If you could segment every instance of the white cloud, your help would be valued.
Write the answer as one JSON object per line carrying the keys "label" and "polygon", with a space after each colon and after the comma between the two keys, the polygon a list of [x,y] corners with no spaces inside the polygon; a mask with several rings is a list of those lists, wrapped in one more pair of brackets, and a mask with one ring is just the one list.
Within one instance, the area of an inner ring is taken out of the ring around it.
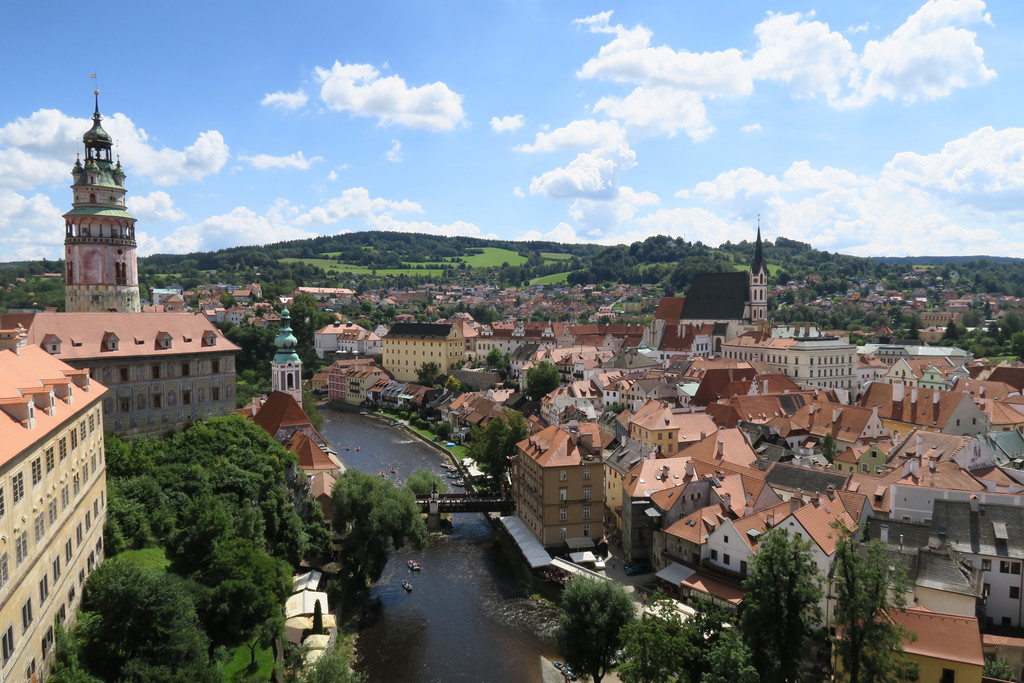
{"label": "white cloud", "polygon": [[654,206],[660,202],[660,198],[652,192],[638,192],[627,186],[621,186],[614,198],[603,200],[596,200],[582,197],[575,200],[569,207],[569,215],[582,229],[588,236],[600,238],[610,235],[618,235],[622,226],[628,225],[635,217],[640,207]]}
{"label": "white cloud", "polygon": [[513,196],[520,199],[525,198],[525,194],[521,187],[517,186],[514,187],[512,192]]}
{"label": "white cloud", "polygon": [[395,212],[410,213],[424,213],[420,204],[406,200],[398,201],[372,197],[365,188],[357,187],[344,190],[339,196],[329,199],[323,206],[315,207],[303,213],[298,213],[291,221],[300,226],[313,224],[324,225],[333,224],[349,218],[369,219],[375,215]]}
{"label": "white cloud", "polygon": [[172,198],[164,191],[155,191],[146,196],[127,196],[126,201],[128,210],[138,219],[144,222],[148,219],[155,220],[178,221],[185,219],[185,214],[175,206]]}
{"label": "white cloud", "polygon": [[327,178],[328,180],[333,182],[333,181],[337,180],[339,176],[338,175],[336,171],[333,170],[328,173]]}
{"label": "white cloud", "polygon": [[377,118],[382,125],[397,124],[413,128],[435,131],[450,130],[463,121],[462,97],[441,81],[418,87],[409,87],[399,75],[382,77],[378,70],[368,64],[345,64],[336,62],[330,69],[316,68],[315,75],[322,84],[320,95],[324,103],[332,110],[349,112],[355,115]]}
{"label": "white cloud", "polygon": [[949,142],[938,153],[926,155],[905,152],[897,154],[885,169],[886,175],[902,182],[946,193],[976,195],[979,201],[998,200],[998,195],[1012,194],[1018,202],[1024,200],[1024,128],[997,129],[984,127],[963,138]]}
{"label": "white cloud", "polygon": [[266,154],[259,154],[251,156],[238,156],[240,160],[248,162],[252,167],[260,170],[275,169],[291,169],[308,170],[313,163],[323,161],[323,157],[318,156],[306,159],[302,151],[298,151],[286,156],[274,156]]}
{"label": "white cloud", "polygon": [[597,121],[589,119],[573,121],[567,125],[547,133],[543,132],[537,133],[534,143],[516,146],[514,150],[531,153],[573,149],[599,148],[604,149],[616,149],[626,144],[625,130],[615,121]]}
{"label": "white cloud", "polygon": [[762,126],[758,123],[755,123],[742,126],[740,130],[745,133],[754,133],[762,131]]}
{"label": "white cloud", "polygon": [[664,86],[658,87],[637,87],[626,98],[603,97],[593,107],[594,112],[603,112],[614,118],[621,119],[629,126],[649,131],[667,133],[670,138],[682,129],[695,141],[703,141],[715,130],[708,122],[706,108],[698,93]]}
{"label": "white cloud", "polygon": [[5,187],[13,189],[28,189],[39,185],[56,183],[63,179],[70,182],[70,176],[71,164],[51,158],[42,158],[28,153],[22,149],[14,148],[0,149],[0,187]]}
{"label": "white cloud", "polygon": [[567,244],[579,243],[581,240],[572,226],[565,222],[561,222],[554,228],[546,233],[534,230],[526,232],[518,239],[522,241],[549,241]]}
{"label": "white cloud", "polygon": [[428,221],[405,221],[397,220],[388,215],[371,216],[367,221],[367,226],[372,229],[400,232],[422,233],[445,236],[468,236],[495,239],[496,235],[492,233],[484,234],[478,226],[464,221],[458,221],[448,224],[437,225]]}
{"label": "white cloud", "polygon": [[492,117],[490,121],[490,125],[493,131],[498,132],[509,132],[516,131],[524,125],[525,121],[525,117],[521,114],[517,114],[510,116],[505,116],[500,118],[496,117]]}
{"label": "white cloud", "polygon": [[279,211],[272,210],[264,217],[245,207],[237,207],[229,213],[208,218],[196,224],[180,227],[164,238],[155,238],[147,233],[137,234],[140,256],[155,253],[186,253],[212,250],[244,244],[254,245],[314,237],[316,233],[296,228],[283,219]]}
{"label": "white cloud", "polygon": [[610,199],[617,196],[619,184],[619,170],[631,168],[635,163],[635,153],[625,145],[616,150],[598,149],[588,153],[581,153],[566,167],[554,169],[532,179],[530,187],[531,194],[545,194],[554,198],[569,198]]}
{"label": "white cloud", "polygon": [[[753,78],[779,81],[787,84],[795,97],[809,97],[824,95],[831,101],[836,100],[840,91],[841,79],[851,71],[857,60],[850,43],[840,34],[831,30],[826,23],[806,20],[801,13],[785,14],[769,13],[768,18],[757,25],[755,31],[759,38],[759,47],[749,63]],[[806,19],[814,17],[812,12]]]}
{"label": "white cloud", "polygon": [[403,156],[401,152],[402,146],[401,142],[393,138],[391,148],[384,154],[387,160],[393,163],[401,163],[403,160]]}
{"label": "white cloud", "polygon": [[62,218],[63,211],[54,206],[46,195],[38,194],[27,197],[8,189],[0,188],[0,253],[4,261],[21,260],[33,260],[43,258],[59,258],[62,253],[60,248],[64,240],[64,222]]}
{"label": "white cloud", "polygon": [[289,111],[298,109],[306,105],[308,101],[308,95],[301,89],[295,92],[286,92],[280,91],[273,93],[266,94],[261,101],[261,105]]}
{"label": "white cloud", "polygon": [[901,26],[881,41],[869,41],[850,80],[854,93],[841,102],[841,106],[854,107],[865,106],[877,98],[912,102],[948,96],[954,89],[983,84],[997,75],[984,64],[983,50],[975,43],[975,32],[955,27],[964,24],[992,23],[982,0],[929,0]]}

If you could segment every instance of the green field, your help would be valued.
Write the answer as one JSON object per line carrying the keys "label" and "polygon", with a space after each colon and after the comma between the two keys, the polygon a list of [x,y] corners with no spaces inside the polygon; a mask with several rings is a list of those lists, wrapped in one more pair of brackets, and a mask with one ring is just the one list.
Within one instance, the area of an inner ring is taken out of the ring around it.
{"label": "green field", "polygon": [[224,682],[245,681],[265,681],[270,680],[274,665],[274,655],[270,647],[257,646],[256,655],[256,667],[252,669],[248,668],[251,658],[251,652],[247,644],[242,644],[234,649],[231,660],[224,665],[223,678]]}
{"label": "green field", "polygon": [[530,280],[530,285],[539,285],[558,284],[566,282],[568,274],[573,271],[567,271],[569,272],[556,273],[549,275],[536,278]]}
{"label": "green field", "polygon": [[547,261],[551,261],[568,260],[572,258],[571,254],[562,253],[546,252],[541,252],[541,256]]}
{"label": "green field", "polygon": [[164,548],[147,548],[135,550],[128,550],[123,552],[118,555],[145,568],[156,569],[163,571],[169,567],[170,561],[166,556]]}
{"label": "green field", "polygon": [[523,265],[528,259],[511,250],[489,247],[483,247],[483,254],[474,254],[459,260],[466,262],[470,267],[479,268],[500,266],[506,262],[511,266]]}
{"label": "green field", "polygon": [[442,268],[390,268],[374,269],[364,266],[340,263],[329,259],[317,258],[310,259],[294,258],[281,258],[281,263],[302,263],[321,268],[328,272],[369,274],[375,271],[378,276],[395,275],[419,275],[433,277],[442,274]]}

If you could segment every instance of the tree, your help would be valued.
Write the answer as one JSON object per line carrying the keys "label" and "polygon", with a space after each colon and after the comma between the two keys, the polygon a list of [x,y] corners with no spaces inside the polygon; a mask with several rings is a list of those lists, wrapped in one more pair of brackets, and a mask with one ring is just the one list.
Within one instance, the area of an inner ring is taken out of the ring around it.
{"label": "tree", "polygon": [[318,635],[323,634],[324,628],[321,602],[318,598],[314,604],[314,608],[312,628],[311,630],[313,635]]}
{"label": "tree", "polygon": [[445,382],[444,387],[445,391],[456,393],[461,392],[462,388],[462,384],[457,378],[453,376],[449,376]]}
{"label": "tree", "polygon": [[313,664],[305,669],[297,679],[302,683],[361,683],[363,678],[351,670],[347,657],[341,653],[328,651]]}
{"label": "tree", "polygon": [[854,540],[853,533],[843,529],[836,530],[844,534],[837,544],[831,576],[835,586],[837,601],[834,618],[837,634],[833,648],[841,666],[836,678],[851,683],[879,683],[908,677],[915,667],[903,657],[902,641],[913,636],[889,618],[888,613],[905,606],[904,596],[910,584],[900,563],[891,563],[884,544],[877,540],[862,544]]}
{"label": "tree", "polygon": [[752,653],[753,661],[763,681],[773,683],[799,680],[801,667],[813,635],[821,619],[820,601],[823,595],[821,574],[811,555],[810,542],[795,534],[791,536],[787,530],[776,527],[763,536],[750,563],[750,572],[744,583],[746,594],[741,626],[745,639]]}
{"label": "tree", "polygon": [[649,609],[651,616],[632,621],[622,628],[622,663],[618,670],[619,677],[626,683],[659,683],[675,681],[683,670],[691,645],[688,641],[681,616],[667,600],[656,598]]}
{"label": "tree", "polygon": [[485,426],[475,425],[469,435],[468,455],[476,461],[482,471],[494,478],[501,478],[510,467],[510,462],[517,452],[516,444],[528,436],[529,431],[522,413],[504,408],[501,416],[494,417]]}
{"label": "tree", "polygon": [[429,495],[435,487],[441,493],[446,492],[447,488],[444,480],[438,473],[425,469],[419,469],[412,473],[406,480],[406,487],[412,491],[416,495]]}
{"label": "tree", "polygon": [[1016,681],[1018,678],[1018,671],[1004,659],[991,656],[986,656],[982,676],[984,677],[1007,681]]}
{"label": "tree", "polygon": [[417,382],[422,385],[429,387],[433,387],[438,380],[440,370],[440,366],[434,362],[425,362],[416,369],[417,378]]}
{"label": "tree", "polygon": [[832,462],[836,455],[837,448],[836,439],[831,433],[827,433],[821,442],[820,449],[823,456],[830,462]]}
{"label": "tree", "polygon": [[528,399],[534,401],[538,400],[555,389],[560,385],[560,376],[557,367],[549,361],[545,360],[527,370],[526,379],[526,395]]}
{"label": "tree", "polygon": [[420,549],[426,542],[426,527],[411,490],[395,488],[393,481],[349,468],[336,481],[331,495],[335,507],[334,524],[336,530],[343,535],[340,554],[342,565],[357,586],[365,586],[377,580],[383,571],[391,547],[400,548],[407,542]]}
{"label": "tree", "polygon": [[611,581],[600,581],[576,575],[566,583],[560,602],[559,626],[556,634],[559,650],[570,666],[591,676],[598,683],[612,666],[621,642],[621,630],[634,619],[634,607],[632,599],[621,585]]}
{"label": "tree", "polygon": [[510,367],[508,356],[496,347],[490,350],[487,355],[485,361],[487,365],[497,371],[503,381],[507,379],[509,373]]}
{"label": "tree", "polygon": [[763,678],[763,673],[753,664],[751,651],[747,646],[738,630],[734,628],[726,628],[721,631],[719,639],[712,648],[707,651],[705,658],[708,668],[699,679],[700,683],[759,683]]}

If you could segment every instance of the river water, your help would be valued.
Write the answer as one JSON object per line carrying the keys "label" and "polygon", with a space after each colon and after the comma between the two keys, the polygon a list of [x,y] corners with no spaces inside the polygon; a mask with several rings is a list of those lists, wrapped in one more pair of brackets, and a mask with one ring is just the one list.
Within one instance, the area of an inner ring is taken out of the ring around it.
{"label": "river water", "polygon": [[[393,552],[381,578],[371,590],[364,623],[357,637],[355,668],[372,683],[419,682],[541,683],[545,665],[539,657],[555,655],[553,635],[556,617],[552,607],[530,600],[521,565],[502,550],[492,526],[479,513],[455,513],[450,534],[432,534],[426,548],[419,552],[409,548]],[[370,417],[323,408],[324,420],[323,434],[334,446],[345,466],[369,472],[385,472],[397,480],[424,467],[440,473],[441,455],[423,442]],[[410,572],[406,564],[409,559],[421,561],[422,571]],[[400,584],[406,578],[414,587],[408,594]]]}

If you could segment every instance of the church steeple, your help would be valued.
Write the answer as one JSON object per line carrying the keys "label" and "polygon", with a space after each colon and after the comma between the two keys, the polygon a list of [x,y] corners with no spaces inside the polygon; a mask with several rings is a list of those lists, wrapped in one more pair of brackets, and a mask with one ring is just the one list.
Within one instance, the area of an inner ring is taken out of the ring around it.
{"label": "church steeple", "polygon": [[72,170],[73,208],[65,214],[66,310],[70,312],[139,312],[141,308],[138,281],[135,230],[135,219],[126,209],[124,180],[125,174],[118,160],[115,166],[112,159],[113,138],[102,128],[98,100],[99,90],[94,90],[95,106],[91,127],[83,136],[85,159],[77,158]]}
{"label": "church steeple", "polygon": [[293,334],[290,325],[290,313],[286,307],[281,311],[281,324],[274,342],[277,349],[272,364],[272,388],[276,391],[281,391],[292,395],[300,406],[302,401],[301,380],[301,360],[296,352],[297,340]]}
{"label": "church steeple", "polygon": [[748,304],[749,322],[753,324],[763,323],[767,318],[767,277],[763,254],[762,240],[760,228],[760,221],[758,216],[757,235],[755,245],[755,250],[749,273],[749,299]]}

